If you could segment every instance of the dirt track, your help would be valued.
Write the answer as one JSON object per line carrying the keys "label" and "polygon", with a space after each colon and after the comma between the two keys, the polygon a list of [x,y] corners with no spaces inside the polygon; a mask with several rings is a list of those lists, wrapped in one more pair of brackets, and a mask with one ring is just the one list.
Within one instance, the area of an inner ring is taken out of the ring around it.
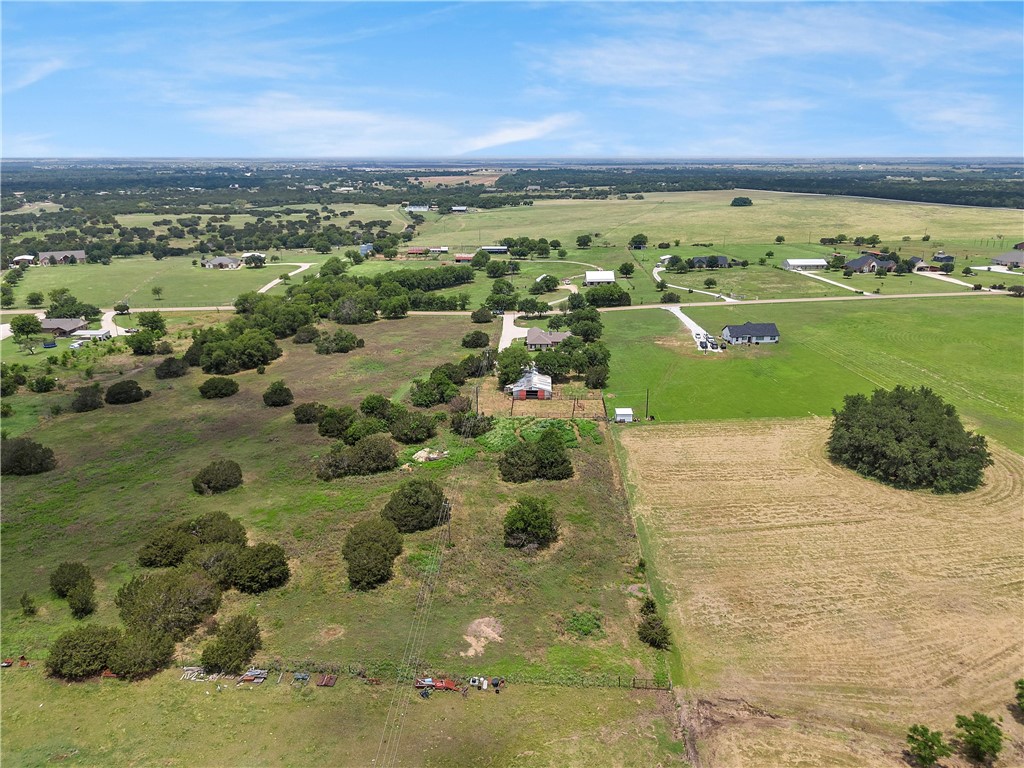
{"label": "dirt track", "polygon": [[637,490],[636,514],[650,531],[656,571],[673,600],[669,612],[693,685],[687,692],[691,724],[699,733],[703,766],[905,765],[901,757],[907,725],[920,721],[951,733],[954,715],[977,710],[1002,717],[1010,740],[1000,764],[1022,764],[1024,729],[1006,709],[1024,661],[1023,537],[1024,459],[997,446],[984,488],[967,496],[949,497],[892,490],[832,466],[823,456],[828,420],[810,420],[727,422],[630,428],[621,435],[629,457],[629,480]]}

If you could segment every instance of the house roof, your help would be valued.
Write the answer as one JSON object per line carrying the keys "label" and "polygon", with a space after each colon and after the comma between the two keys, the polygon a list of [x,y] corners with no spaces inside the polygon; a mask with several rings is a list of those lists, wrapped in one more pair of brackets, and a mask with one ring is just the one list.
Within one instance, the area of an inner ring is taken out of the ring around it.
{"label": "house roof", "polygon": [[606,281],[615,282],[615,277],[614,272],[609,270],[599,270],[595,271],[585,271],[585,282]]}
{"label": "house roof", "polygon": [[1024,254],[1017,250],[1006,252],[991,258],[994,263],[1001,264],[1020,263],[1024,258]]}
{"label": "house roof", "polygon": [[42,330],[51,330],[75,331],[87,327],[88,323],[84,320],[80,318],[46,318],[41,321]]}
{"label": "house roof", "polygon": [[782,263],[797,266],[827,266],[826,260],[821,258],[810,258],[808,259],[787,259]]}
{"label": "house roof", "polygon": [[728,260],[725,256],[719,255],[717,256],[702,256],[694,257],[693,260],[695,264],[707,264],[711,259],[715,259],[717,264],[720,266],[727,266]]}
{"label": "house roof", "polygon": [[65,251],[39,252],[39,259],[47,259],[52,256],[59,259],[60,258],[73,256],[77,259],[84,259],[87,253],[83,250],[69,250]]}
{"label": "house roof", "polygon": [[932,258],[932,262],[945,263],[951,263],[955,261],[955,257],[948,255],[942,254],[938,254]]}
{"label": "house roof", "polygon": [[723,327],[723,331],[728,330],[730,336],[734,337],[747,336],[780,336],[776,323],[757,323],[747,322],[742,325],[730,325]]}
{"label": "house roof", "polygon": [[545,331],[539,328],[532,327],[527,330],[526,345],[551,345],[560,343],[566,338],[573,334],[568,332]]}
{"label": "house roof", "polygon": [[13,258],[12,261],[21,261],[25,260],[34,261],[35,257],[28,254],[23,254],[25,255],[20,255]]}
{"label": "house roof", "polygon": [[870,255],[864,255],[846,262],[845,268],[850,269],[859,270],[871,263],[875,263],[877,267],[888,269],[895,267],[895,261],[880,259]]}
{"label": "house roof", "polygon": [[422,254],[427,252],[427,248],[415,247],[413,248],[409,248],[407,251],[408,254]]}
{"label": "house roof", "polygon": [[511,391],[515,392],[523,390],[539,390],[552,391],[551,377],[546,375],[541,374],[534,369],[526,370],[518,381],[511,385]]}
{"label": "house roof", "polygon": [[203,260],[202,264],[212,264],[216,265],[227,264],[237,264],[241,263],[241,259],[224,256],[220,256],[212,259]]}
{"label": "house roof", "polygon": [[614,408],[615,416],[632,416],[633,412],[632,408]]}

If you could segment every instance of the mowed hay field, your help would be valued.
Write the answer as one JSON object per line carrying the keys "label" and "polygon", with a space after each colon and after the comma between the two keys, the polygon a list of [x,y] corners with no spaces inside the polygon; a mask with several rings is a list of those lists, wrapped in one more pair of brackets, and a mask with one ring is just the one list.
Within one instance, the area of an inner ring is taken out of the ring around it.
{"label": "mowed hay field", "polygon": [[918,721],[952,734],[954,715],[978,710],[1000,718],[1008,740],[999,764],[1019,766],[1024,758],[1024,728],[1007,710],[1024,658],[1024,550],[1022,544],[1024,460],[996,443],[984,487],[973,493],[951,497],[894,490],[829,464],[825,454],[828,419],[711,422],[620,429],[616,437],[624,451],[637,522],[655,580],[666,598],[685,680],[688,717],[708,766],[903,765],[906,727]]}

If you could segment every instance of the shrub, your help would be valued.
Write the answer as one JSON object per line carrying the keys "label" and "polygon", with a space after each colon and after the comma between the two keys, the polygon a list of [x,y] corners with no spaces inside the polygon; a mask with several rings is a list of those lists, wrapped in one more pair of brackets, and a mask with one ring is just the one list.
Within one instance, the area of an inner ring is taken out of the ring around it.
{"label": "shrub", "polygon": [[38,609],[33,599],[26,591],[22,595],[19,601],[22,609],[23,615],[27,617],[36,615]]}
{"label": "shrub", "polygon": [[179,565],[196,544],[195,539],[187,533],[178,527],[161,529],[143,546],[138,555],[138,564],[143,567],[169,567]]}
{"label": "shrub", "polygon": [[319,478],[327,480],[346,475],[366,475],[394,469],[398,464],[394,446],[390,438],[382,434],[374,434],[360,439],[352,446],[347,446],[342,443],[336,444],[327,456],[322,459],[317,472]]}
{"label": "shrub", "polygon": [[536,477],[543,479],[554,480],[566,479],[573,476],[574,471],[561,434],[557,427],[553,426],[544,430],[534,446],[536,466]]}
{"label": "shrub", "polygon": [[342,439],[345,433],[352,424],[356,417],[355,410],[347,406],[339,409],[326,408],[318,422],[318,433],[322,436],[337,439]]}
{"label": "shrub", "polygon": [[960,734],[960,738],[969,757],[979,762],[985,762],[994,760],[1002,749],[1003,745],[1003,734],[999,726],[991,717],[975,711],[970,717],[963,715],[957,715],[955,719],[956,727]]}
{"label": "shrub", "polygon": [[148,395],[143,391],[137,381],[129,379],[111,385],[107,390],[104,397],[105,402],[112,405],[129,404],[141,401]]}
{"label": "shrub", "polygon": [[157,343],[154,348],[155,354],[169,355],[173,353],[173,347],[168,341],[164,340]]}
{"label": "shrub", "polygon": [[491,323],[494,318],[492,311],[487,307],[483,306],[471,312],[471,321],[474,323]]}
{"label": "shrub", "polygon": [[292,392],[285,384],[283,380],[279,380],[272,383],[263,394],[263,402],[269,407],[281,407],[292,404],[294,400]]}
{"label": "shrub", "polygon": [[221,511],[214,511],[192,519],[181,525],[181,529],[193,537],[198,544],[205,544],[225,542],[244,547],[246,543],[246,531],[240,522]]}
{"label": "shrub", "polygon": [[52,470],[56,467],[56,460],[53,450],[27,438],[0,439],[0,474],[24,476],[42,473]]}
{"label": "shrub", "polygon": [[292,341],[296,344],[303,344],[312,343],[316,341],[321,333],[312,325],[304,325],[299,327],[296,331]]}
{"label": "shrub", "polygon": [[473,438],[482,435],[491,430],[494,426],[495,420],[493,416],[484,416],[473,413],[460,412],[456,412],[452,414],[450,425],[452,432],[466,438]]}
{"label": "shrub", "polygon": [[181,377],[187,374],[189,369],[187,362],[180,358],[171,357],[167,357],[153,370],[156,378],[161,380]]}
{"label": "shrub", "polygon": [[348,533],[343,548],[343,554],[348,564],[348,577],[352,588],[362,590],[370,589],[389,580],[393,574],[393,563],[402,550],[402,538],[394,524],[387,520],[380,518],[357,523]]}
{"label": "shrub", "polygon": [[67,595],[67,601],[73,617],[77,619],[81,619],[93,613],[96,607],[95,598],[95,582],[91,579],[80,581],[73,586]]}
{"label": "shrub", "polygon": [[679,294],[675,292],[667,291],[661,295],[660,302],[663,303],[677,303],[681,302],[681,298]]}
{"label": "shrub", "polygon": [[645,615],[638,627],[638,636],[641,641],[657,649],[665,649],[669,647],[671,643],[671,638],[669,630],[667,626],[659,615],[655,614]]}
{"label": "shrub", "polygon": [[529,546],[544,547],[557,539],[558,527],[550,502],[532,496],[521,496],[504,517],[504,541],[506,547],[523,548]]}
{"label": "shrub", "polygon": [[908,750],[922,768],[928,768],[936,763],[940,758],[952,755],[952,750],[945,744],[941,732],[928,729],[926,725],[916,724],[909,728],[907,738]]}
{"label": "shrub", "polygon": [[406,412],[392,421],[389,428],[393,437],[400,442],[406,444],[420,443],[436,435],[435,422],[433,417],[425,413],[410,413]]}
{"label": "shrub", "polygon": [[244,546],[229,542],[218,542],[207,544],[200,544],[189,551],[183,561],[183,567],[187,570],[201,570],[222,589],[227,589],[231,587],[232,583],[235,559]]}
{"label": "shrub", "polygon": [[345,433],[343,439],[346,444],[353,445],[364,437],[374,434],[385,433],[389,431],[388,424],[379,418],[365,417],[354,421]]}
{"label": "shrub", "polygon": [[56,388],[57,382],[55,378],[43,375],[29,381],[28,387],[32,392],[39,393],[44,393],[49,392]]}
{"label": "shrub", "polygon": [[973,490],[982,483],[984,468],[992,463],[984,437],[964,430],[953,406],[926,387],[908,389],[898,385],[891,391],[876,389],[870,398],[861,394],[845,396],[843,410],[833,412],[832,430],[827,446],[829,458],[834,462],[898,488],[911,489],[931,488],[935,493],[955,493]]}
{"label": "shrub", "polygon": [[228,397],[235,394],[239,391],[239,385],[235,380],[224,377],[210,377],[199,386],[199,391],[202,397],[206,399],[214,399]]}
{"label": "shrub", "polygon": [[231,580],[233,585],[242,592],[253,594],[260,593],[272,588],[278,587],[286,583],[291,575],[285,553],[280,545],[269,543],[261,543],[251,547],[243,548],[236,553],[231,570]]}
{"label": "shrub", "polygon": [[640,607],[640,612],[642,616],[647,616],[657,614],[657,607],[656,603],[652,597],[649,596],[645,597]]}
{"label": "shrub", "polygon": [[250,616],[240,615],[229,620],[219,627],[216,637],[203,648],[200,664],[209,672],[217,672],[237,674],[245,670],[251,662],[255,654],[262,646],[261,638],[257,620]]}
{"label": "shrub", "polygon": [[192,484],[197,493],[207,495],[224,492],[242,484],[242,473],[240,467],[236,462],[229,460],[219,460],[210,463],[192,478]]}
{"label": "shrub", "polygon": [[381,513],[382,517],[392,522],[401,533],[409,533],[429,529],[444,522],[443,515],[446,509],[446,500],[442,490],[436,483],[430,480],[415,479],[406,482],[393,492]]}
{"label": "shrub", "polygon": [[77,413],[86,412],[98,409],[104,407],[102,390],[99,384],[93,384],[75,389],[75,396],[71,403],[71,410]]}
{"label": "shrub", "polygon": [[357,348],[362,348],[365,344],[363,339],[359,338],[353,333],[344,329],[340,329],[332,336],[325,333],[320,335],[316,341],[316,352],[320,354],[347,353]]}
{"label": "shrub", "polygon": [[175,568],[167,571],[136,576],[119,589],[115,597],[115,603],[126,626],[131,630],[155,631],[168,634],[176,641],[180,641],[192,633],[205,618],[215,613],[220,605],[221,590],[206,573]]}
{"label": "shrub", "polygon": [[488,347],[490,343],[489,335],[481,331],[471,331],[464,336],[460,344],[466,348],[481,348]]}
{"label": "shrub", "polygon": [[142,330],[137,333],[130,336],[125,337],[125,344],[132,350],[133,354],[141,356],[148,356],[156,353],[156,346],[160,336],[149,330]]}
{"label": "shrub", "polygon": [[504,451],[498,463],[501,479],[507,482],[521,483],[534,479],[537,475],[537,463],[534,446],[528,443],[516,442]]}
{"label": "shrub", "polygon": [[70,591],[78,584],[84,581],[93,582],[91,572],[84,563],[67,561],[60,564],[50,577],[50,589],[60,598],[66,598]]}
{"label": "shrub", "polygon": [[297,406],[293,409],[293,413],[296,423],[305,424],[317,423],[322,417],[327,410],[327,406],[314,402],[304,403]]}
{"label": "shrub", "polygon": [[169,665],[174,656],[175,644],[171,637],[165,633],[142,628],[127,633],[121,637],[108,659],[108,665],[111,671],[120,677],[129,680],[141,679]]}
{"label": "shrub", "polygon": [[395,411],[395,404],[389,399],[379,394],[372,394],[364,398],[360,404],[359,409],[365,416],[377,418],[389,423]]}
{"label": "shrub", "polygon": [[72,680],[78,680],[98,674],[106,668],[113,653],[121,639],[121,632],[116,628],[93,625],[85,625],[71,630],[58,637],[52,646],[46,664],[47,673],[54,676]]}

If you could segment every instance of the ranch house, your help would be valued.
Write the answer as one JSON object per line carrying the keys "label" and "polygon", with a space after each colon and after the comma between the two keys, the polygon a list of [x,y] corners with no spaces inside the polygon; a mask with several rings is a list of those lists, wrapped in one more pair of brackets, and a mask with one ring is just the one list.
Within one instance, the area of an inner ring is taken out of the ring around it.
{"label": "ranch house", "polygon": [[528,329],[525,341],[526,347],[531,351],[539,351],[551,349],[555,347],[565,339],[573,334],[567,331],[565,332],[547,331],[534,327]]}
{"label": "ranch house", "polygon": [[955,259],[953,256],[945,254],[943,251],[940,251],[931,258],[932,262],[941,264],[948,263],[953,263]]}
{"label": "ranch house", "polygon": [[727,257],[719,255],[720,256],[703,256],[695,257],[693,260],[695,268],[702,269],[707,268],[708,264],[714,260],[714,264],[719,268],[727,268],[731,266]]}
{"label": "ranch house", "polygon": [[732,325],[723,327],[721,335],[723,339],[732,344],[744,344],[779,343],[780,336],[777,326],[773,323],[755,323],[747,322],[742,325]]}
{"label": "ranch house", "polygon": [[38,255],[38,263],[44,266],[48,265],[69,264],[74,258],[76,262],[85,262],[86,258],[86,254],[84,250],[73,250],[69,251],[63,251],[41,252]]}
{"label": "ranch house", "polygon": [[78,318],[45,318],[41,322],[43,332],[51,332],[54,337],[67,337],[78,331],[88,328],[88,324],[84,319]]}
{"label": "ranch house", "polygon": [[844,264],[844,270],[862,273],[874,273],[881,270],[886,272],[893,269],[896,265],[896,261],[880,259],[872,255],[863,255]]}
{"label": "ranch house", "polygon": [[243,260],[225,256],[209,259],[201,260],[201,267],[209,269],[230,269],[234,270],[240,268]]}
{"label": "ranch house", "polygon": [[812,258],[808,259],[787,259],[782,262],[783,269],[794,271],[821,270],[826,269],[828,265],[825,259],[817,258]]}
{"label": "ranch house", "polygon": [[518,400],[536,399],[541,400],[551,400],[553,395],[551,377],[538,373],[534,368],[524,372],[521,378],[516,383],[505,386],[505,391],[511,394],[512,398]]}
{"label": "ranch house", "polygon": [[1018,268],[1024,265],[1024,251],[1019,250],[1015,250],[993,257],[991,260],[993,264],[1014,268]]}
{"label": "ranch house", "polygon": [[588,271],[585,271],[584,286],[596,285],[615,284],[615,276],[613,271],[604,270]]}

